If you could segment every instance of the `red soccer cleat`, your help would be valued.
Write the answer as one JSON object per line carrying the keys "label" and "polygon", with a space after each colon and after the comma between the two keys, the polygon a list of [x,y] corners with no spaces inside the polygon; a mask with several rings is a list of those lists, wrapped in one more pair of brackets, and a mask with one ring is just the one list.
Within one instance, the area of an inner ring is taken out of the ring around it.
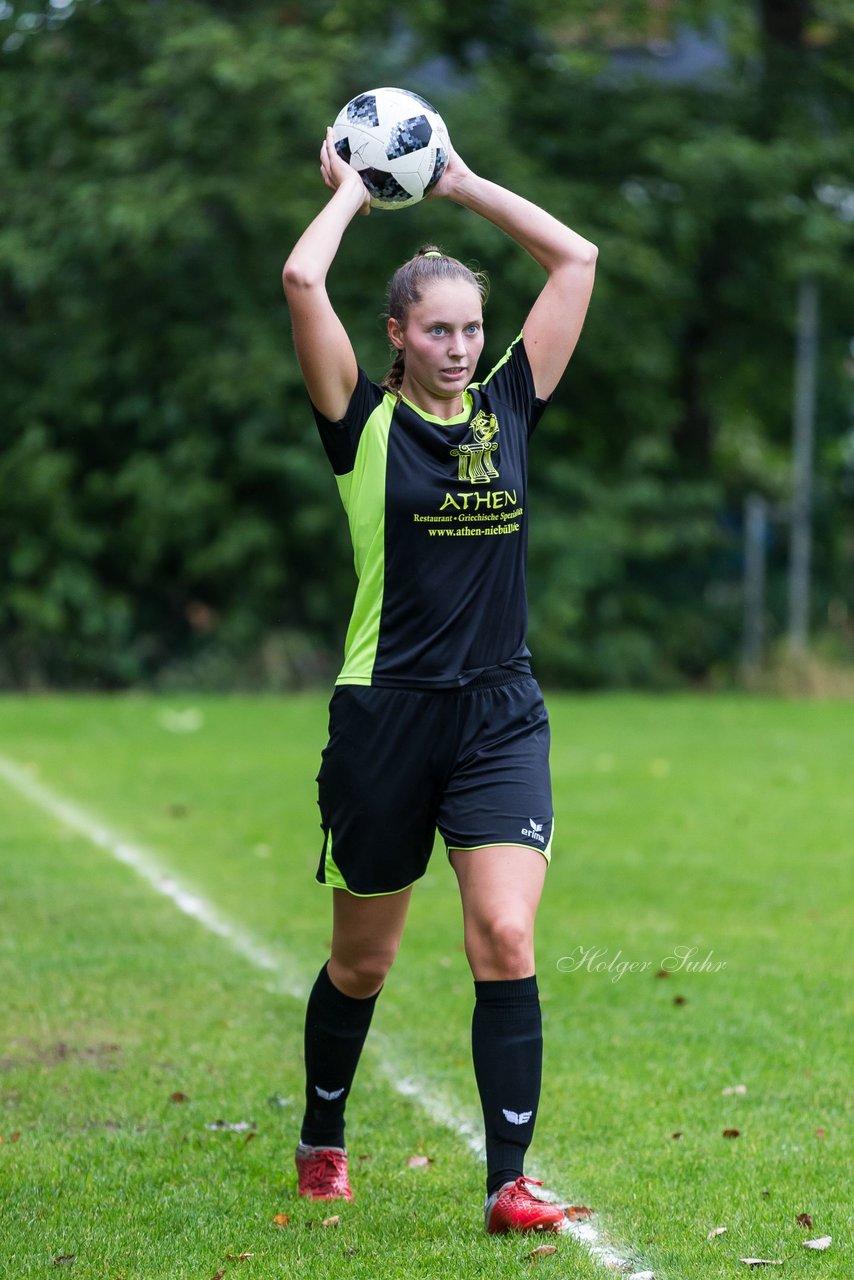
{"label": "red soccer cleat", "polygon": [[299,1143],[295,1156],[300,1195],[319,1200],[346,1199],[351,1201],[354,1197],[349,1183],[347,1154],[344,1149],[332,1147],[328,1148],[311,1146]]}
{"label": "red soccer cleat", "polygon": [[521,1176],[513,1182],[508,1182],[486,1200],[484,1209],[486,1231],[491,1234],[502,1234],[510,1232],[547,1231],[559,1231],[565,1220],[564,1209],[540,1199],[528,1190],[527,1184],[542,1186],[541,1182]]}

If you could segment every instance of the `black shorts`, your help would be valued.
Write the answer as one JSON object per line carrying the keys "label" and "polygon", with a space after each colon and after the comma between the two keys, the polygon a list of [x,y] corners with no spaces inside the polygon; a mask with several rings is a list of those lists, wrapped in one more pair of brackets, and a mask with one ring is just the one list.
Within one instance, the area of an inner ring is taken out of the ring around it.
{"label": "black shorts", "polygon": [[399,892],[421,877],[426,870],[438,828],[448,849],[475,849],[499,844],[529,847],[550,858],[553,817],[549,764],[550,725],[540,690],[532,675],[496,669],[463,689],[430,691],[349,685],[337,686],[330,704],[329,735],[317,781],[324,841],[316,879],[365,897]]}

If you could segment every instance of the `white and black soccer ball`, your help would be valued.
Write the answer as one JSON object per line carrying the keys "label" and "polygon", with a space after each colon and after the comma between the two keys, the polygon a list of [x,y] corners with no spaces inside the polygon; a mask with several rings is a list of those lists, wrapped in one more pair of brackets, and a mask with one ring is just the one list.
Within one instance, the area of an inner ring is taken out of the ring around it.
{"label": "white and black soccer ball", "polygon": [[371,207],[383,209],[397,209],[416,203],[429,193],[442,176],[448,161],[450,146],[448,131],[441,117],[432,105],[420,96],[405,89],[382,87],[359,94],[346,104],[336,118],[333,128],[336,150],[343,159],[358,171],[371,196]]}

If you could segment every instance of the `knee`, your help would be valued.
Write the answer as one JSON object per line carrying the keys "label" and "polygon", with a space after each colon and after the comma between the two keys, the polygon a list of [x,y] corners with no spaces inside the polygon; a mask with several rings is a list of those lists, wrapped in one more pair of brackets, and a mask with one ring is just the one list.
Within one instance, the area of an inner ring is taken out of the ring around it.
{"label": "knee", "polygon": [[529,976],[534,970],[533,932],[528,922],[513,915],[503,915],[498,917],[479,921],[467,929],[466,944],[467,955],[475,977],[489,979],[512,979]]}
{"label": "knee", "polygon": [[338,955],[333,952],[328,965],[329,976],[335,986],[349,996],[356,998],[367,998],[377,993],[383,985],[395,958],[396,952],[380,951]]}

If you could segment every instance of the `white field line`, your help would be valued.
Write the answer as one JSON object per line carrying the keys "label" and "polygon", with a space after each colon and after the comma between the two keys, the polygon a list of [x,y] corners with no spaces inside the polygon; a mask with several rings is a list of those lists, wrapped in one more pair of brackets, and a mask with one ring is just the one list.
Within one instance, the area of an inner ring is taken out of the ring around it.
{"label": "white field line", "polygon": [[76,804],[65,799],[37,779],[30,770],[0,754],[0,775],[13,789],[68,828],[75,831],[134,871],[156,891],[170,900],[179,910],[228,943],[231,948],[256,968],[273,974],[282,981],[276,989],[295,998],[304,999],[308,992],[306,984],[298,980],[288,959],[269,950],[231,921],[193,889],[179,881],[159,860],[156,855],[141,845],[127,840],[105,825],[103,821]]}
{"label": "white field line", "polygon": [[[222,940],[253,967],[277,978],[271,989],[304,1002],[311,982],[299,973],[299,963],[281,951],[273,951],[253,937],[192,888],[180,881],[149,848],[125,838],[88,810],[63,797],[39,780],[32,770],[0,754],[0,776],[10,788],[69,829],[79,834],[139,875],[154,890],[171,901],[182,912]],[[447,1098],[433,1091],[424,1080],[407,1075],[388,1036],[374,1034],[370,1037],[379,1071],[395,1091],[418,1106],[429,1118],[448,1129],[482,1160],[484,1150],[480,1124],[469,1116],[457,1114]],[[603,1240],[596,1227],[587,1221],[566,1221],[565,1231],[581,1242],[598,1262],[608,1269],[631,1274],[631,1262]],[[553,1202],[566,1203],[547,1189],[543,1194]],[[638,1280],[652,1273],[634,1273]]]}

